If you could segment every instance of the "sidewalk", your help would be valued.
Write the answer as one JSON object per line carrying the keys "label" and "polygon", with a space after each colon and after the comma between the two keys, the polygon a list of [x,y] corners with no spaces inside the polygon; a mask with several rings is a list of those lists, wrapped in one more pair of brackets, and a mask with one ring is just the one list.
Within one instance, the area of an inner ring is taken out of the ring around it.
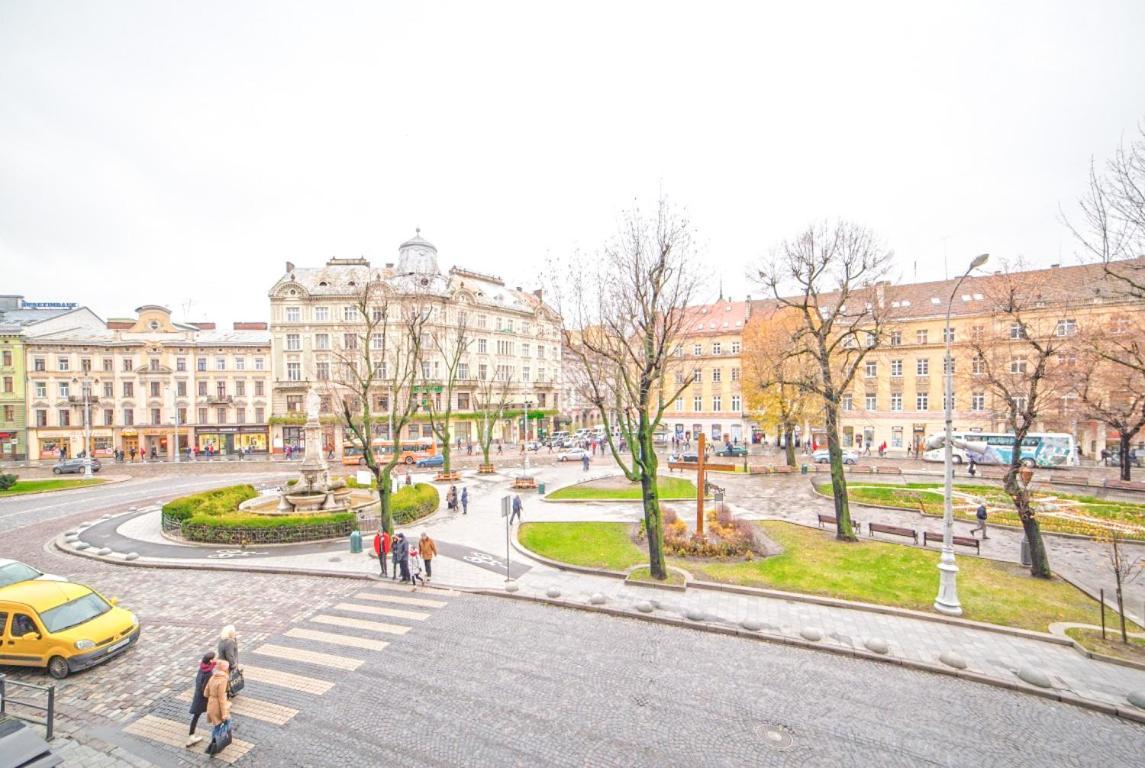
{"label": "sidewalk", "polygon": [[[646,619],[685,622],[715,631],[733,632],[953,674],[1077,703],[1145,723],[1145,671],[1088,658],[1059,637],[1024,632],[1006,633],[912,616],[907,612],[886,612],[762,594],[739,594],[690,586],[685,593],[629,584],[612,576],[562,570],[530,558],[515,548],[508,554],[516,587],[514,595],[585,608],[595,607]],[[351,555],[345,542],[257,548],[247,551],[221,547],[215,550],[174,544],[157,533],[157,510],[142,510],[82,528],[77,534],[56,540],[61,549],[74,551],[75,542],[98,537],[112,552],[104,557],[123,562],[130,546],[139,551],[132,565],[289,570],[374,577],[378,572],[377,561],[364,552]],[[505,521],[500,515],[500,498],[512,494],[507,476],[465,475],[462,482],[470,491],[469,514],[442,512],[403,530],[413,539],[425,530],[436,540],[441,554],[434,561],[434,585],[505,594]],[[639,503],[550,504],[523,493],[525,522],[584,520],[636,521],[642,513]],[[615,472],[595,469],[586,475],[578,466],[538,468],[534,476],[553,487]],[[816,499],[798,499],[791,514],[814,520]],[[788,492],[786,506],[795,505]]]}

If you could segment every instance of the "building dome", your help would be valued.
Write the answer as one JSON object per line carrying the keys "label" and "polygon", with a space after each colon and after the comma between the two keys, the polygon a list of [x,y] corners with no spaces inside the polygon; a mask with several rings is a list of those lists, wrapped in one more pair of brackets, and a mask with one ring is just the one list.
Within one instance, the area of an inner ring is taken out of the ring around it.
{"label": "building dome", "polygon": [[414,237],[406,241],[399,246],[399,257],[397,269],[399,274],[415,273],[420,274],[438,274],[437,253],[435,246],[420,236],[420,229],[417,229]]}

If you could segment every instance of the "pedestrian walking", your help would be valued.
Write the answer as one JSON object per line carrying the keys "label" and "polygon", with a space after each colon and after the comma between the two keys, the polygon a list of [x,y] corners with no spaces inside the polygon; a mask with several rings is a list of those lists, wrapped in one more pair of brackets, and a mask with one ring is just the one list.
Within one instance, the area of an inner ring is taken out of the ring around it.
{"label": "pedestrian walking", "polygon": [[204,695],[206,699],[206,711],[208,723],[213,726],[212,740],[207,749],[209,754],[214,754],[230,743],[230,703],[227,695],[230,666],[227,661],[220,659],[215,662],[214,668],[204,688]]}
{"label": "pedestrian walking", "polygon": [[462,511],[463,515],[467,513],[467,509],[469,498],[467,487],[463,487],[461,494],[461,499]]}
{"label": "pedestrian walking", "polygon": [[582,457],[582,466],[584,472],[588,472],[590,463],[590,458],[586,455]]}
{"label": "pedestrian walking", "polygon": [[410,582],[415,588],[419,582],[424,586],[425,582],[425,578],[421,575],[422,571],[422,559],[416,546],[411,548],[408,559],[410,578]]}
{"label": "pedestrian walking", "polygon": [[406,583],[411,582],[410,563],[410,548],[404,533],[398,533],[395,545],[395,558],[401,572],[401,582]]}
{"label": "pedestrian walking", "polygon": [[981,531],[983,540],[987,540],[989,538],[987,534],[987,509],[984,502],[979,504],[976,513],[976,517],[979,525],[971,530],[972,536],[975,531]]}
{"label": "pedestrian walking", "polygon": [[503,448],[500,439],[497,443],[497,452],[499,455],[503,453]]}
{"label": "pedestrian walking", "polygon": [[137,449],[133,446],[130,450],[130,452],[131,462],[134,463],[136,458]]}
{"label": "pedestrian walking", "polygon": [[514,496],[512,503],[512,510],[508,524],[513,525],[514,519],[519,520],[521,519],[521,514],[523,509],[523,505],[519,494]]}
{"label": "pedestrian walking", "polygon": [[423,532],[420,537],[418,547],[420,555],[425,565],[426,581],[432,580],[432,561],[437,555],[436,543],[429,537],[427,533]]}
{"label": "pedestrian walking", "polygon": [[190,707],[191,720],[187,739],[185,746],[190,747],[202,740],[202,736],[196,735],[196,727],[201,715],[207,711],[207,700],[205,688],[216,666],[216,654],[212,651],[206,653],[202,658],[196,675],[192,693],[192,701]]}
{"label": "pedestrian walking", "polygon": [[976,474],[976,461],[972,455],[969,459],[968,474],[973,478]]}
{"label": "pedestrian walking", "polygon": [[227,662],[229,671],[228,678],[227,695],[232,697],[238,694],[243,688],[245,684],[242,671],[237,662],[238,654],[237,634],[234,625],[227,625],[222,629],[216,652],[218,660]]}
{"label": "pedestrian walking", "polygon": [[447,494],[447,507],[449,511],[456,511],[458,504],[458,497],[456,487],[451,485]]}
{"label": "pedestrian walking", "polygon": [[392,575],[392,580],[398,579],[400,575],[400,555],[397,536],[395,536],[390,539],[390,554],[393,574]]}

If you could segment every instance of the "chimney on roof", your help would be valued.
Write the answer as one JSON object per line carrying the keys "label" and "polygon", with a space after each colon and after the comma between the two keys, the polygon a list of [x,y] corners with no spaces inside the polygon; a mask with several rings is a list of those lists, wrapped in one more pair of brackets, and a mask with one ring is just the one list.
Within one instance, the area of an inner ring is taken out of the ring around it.
{"label": "chimney on roof", "polygon": [[1053,263],[1055,264],[1051,264],[1050,267],[1051,269],[1055,269],[1060,267],[1060,264],[1058,263]]}
{"label": "chimney on roof", "polygon": [[267,330],[269,325],[265,322],[249,322],[235,321],[233,324],[233,330],[239,331],[242,330]]}
{"label": "chimney on roof", "polygon": [[195,327],[201,330],[216,330],[216,323],[212,322],[191,322],[190,325]]}
{"label": "chimney on roof", "polygon": [[295,267],[294,263],[288,260],[285,265],[286,269],[285,268],[286,273],[290,273],[294,271]]}
{"label": "chimney on roof", "polygon": [[749,293],[745,298],[745,314],[744,321],[745,325],[750,318],[752,313],[752,298]]}
{"label": "chimney on roof", "polygon": [[533,293],[538,299],[538,300],[543,302],[543,289],[536,289]]}
{"label": "chimney on roof", "polygon": [[394,263],[392,262],[388,262],[386,263],[385,264],[385,268],[389,269],[393,269]]}

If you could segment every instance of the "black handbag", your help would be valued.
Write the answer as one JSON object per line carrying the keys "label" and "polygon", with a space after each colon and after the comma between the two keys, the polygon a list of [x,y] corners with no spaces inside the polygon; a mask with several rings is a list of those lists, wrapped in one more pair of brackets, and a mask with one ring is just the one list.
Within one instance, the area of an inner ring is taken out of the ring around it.
{"label": "black handbag", "polygon": [[245,688],[245,681],[241,669],[232,669],[229,674],[227,689],[227,694],[228,698],[232,698]]}
{"label": "black handbag", "polygon": [[210,755],[216,755],[232,743],[232,727],[229,719],[214,727],[212,734],[211,740],[206,748],[206,753]]}

